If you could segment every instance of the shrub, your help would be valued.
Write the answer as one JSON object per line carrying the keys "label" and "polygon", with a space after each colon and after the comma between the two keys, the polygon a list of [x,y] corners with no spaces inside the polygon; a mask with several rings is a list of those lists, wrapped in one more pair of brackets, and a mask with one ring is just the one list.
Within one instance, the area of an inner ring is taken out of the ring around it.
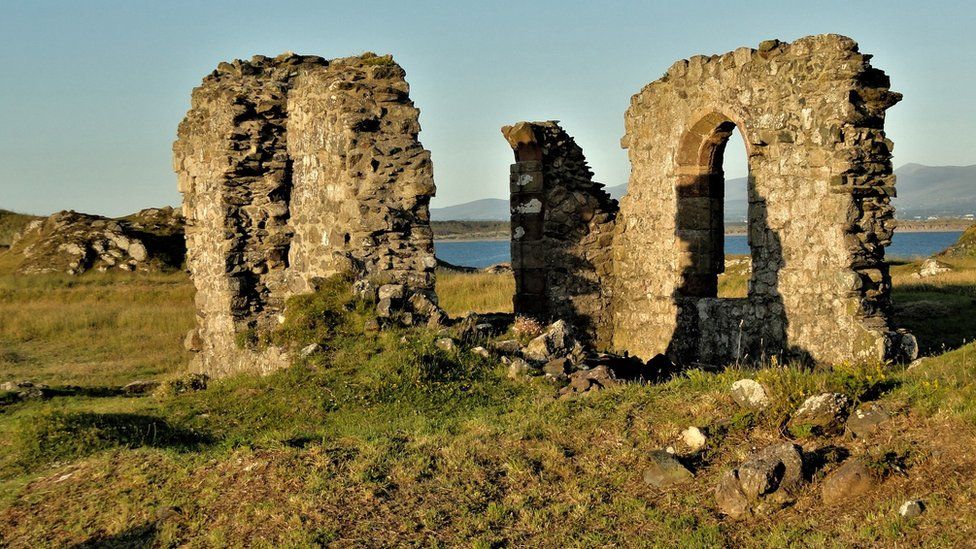
{"label": "shrub", "polygon": [[353,277],[349,274],[336,274],[317,283],[315,292],[292,297],[286,302],[284,322],[273,331],[270,337],[273,344],[294,349],[314,343],[322,345],[339,336],[361,334],[365,320],[373,313],[372,303],[367,299],[356,295],[353,291]]}
{"label": "shrub", "polygon": [[543,331],[543,327],[539,321],[530,317],[519,315],[515,319],[512,329],[515,336],[520,338],[531,339],[541,335]]}

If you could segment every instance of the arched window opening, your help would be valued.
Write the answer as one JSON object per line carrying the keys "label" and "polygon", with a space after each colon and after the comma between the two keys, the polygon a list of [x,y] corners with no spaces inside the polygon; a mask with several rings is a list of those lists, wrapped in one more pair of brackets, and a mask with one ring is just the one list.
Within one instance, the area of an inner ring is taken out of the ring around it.
{"label": "arched window opening", "polygon": [[[704,117],[687,132],[679,149],[678,163],[676,232],[681,276],[678,295],[692,297],[746,297],[751,264],[747,241],[748,223],[747,219],[748,201],[747,178],[731,180],[736,188],[730,189],[725,177],[725,154],[732,137],[735,155],[746,150],[734,122],[723,115],[715,113]],[[726,232],[740,233],[727,239]],[[742,169],[743,163],[735,162],[737,166]],[[727,249],[727,241],[732,249]]]}

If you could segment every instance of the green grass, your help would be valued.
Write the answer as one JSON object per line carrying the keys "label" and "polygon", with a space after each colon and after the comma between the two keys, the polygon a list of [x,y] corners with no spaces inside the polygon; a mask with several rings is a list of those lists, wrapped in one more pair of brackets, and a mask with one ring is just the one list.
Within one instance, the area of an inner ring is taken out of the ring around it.
{"label": "green grass", "polygon": [[82,277],[60,276],[29,277],[0,274],[0,377],[3,381],[25,378],[46,383],[87,385],[120,384],[142,377],[151,377],[177,372],[188,359],[182,348],[182,338],[193,325],[192,288],[185,274],[150,275],[134,274],[91,274]]}
{"label": "green grass", "polygon": [[[439,334],[423,330],[361,331],[370,309],[334,284],[289,303],[290,313],[275,342],[297,348],[316,341],[326,350],[268,377],[244,375],[210,382],[207,390],[138,398],[84,394],[27,402],[0,402],[0,546],[62,546],[85,542],[209,546],[419,545],[426,546],[585,546],[736,547],[966,545],[976,532],[976,515],[971,510],[976,470],[976,344],[928,358],[916,369],[840,365],[811,369],[771,364],[760,370],[709,373],[694,369],[658,385],[629,384],[572,400],[555,399],[556,387],[541,378],[512,381],[498,362],[464,351],[445,352],[433,343]],[[191,288],[183,275],[2,278],[1,340],[17,360],[1,363],[0,380],[29,378],[56,384],[113,385],[147,374],[167,379],[185,362],[179,339],[192,321]],[[841,507],[825,508],[818,498],[819,469],[793,505],[771,516],[730,522],[717,514],[711,492],[721,474],[755,448],[783,439],[786,417],[805,397],[825,391],[841,391],[856,401],[882,399],[896,417],[872,444],[811,437],[797,441],[828,456],[835,445],[886,466],[897,461],[906,473],[892,473],[875,493]],[[675,444],[680,431],[691,424],[704,429],[710,441],[705,452],[691,461],[696,480],[678,488],[657,490],[641,481],[649,452]],[[510,305],[511,275],[442,275],[437,283],[442,303],[456,311]],[[773,405],[761,412],[741,411],[728,396],[728,385],[742,377],[756,378],[766,386]],[[924,498],[929,512],[913,522],[899,519],[894,509],[908,498]],[[957,281],[928,283],[924,291],[965,297],[964,274]],[[182,514],[156,524],[157,509],[178,506]]]}
{"label": "green grass", "polygon": [[31,221],[40,217],[18,213],[0,209],[0,247],[5,247],[10,245],[14,235],[19,232]]}

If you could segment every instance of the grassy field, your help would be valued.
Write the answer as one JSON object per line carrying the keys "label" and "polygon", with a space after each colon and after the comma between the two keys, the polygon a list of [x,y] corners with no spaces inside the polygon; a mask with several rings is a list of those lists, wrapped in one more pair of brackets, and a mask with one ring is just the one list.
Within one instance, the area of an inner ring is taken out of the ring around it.
{"label": "grassy field", "polygon": [[[976,332],[976,265],[958,260],[959,271],[922,282],[911,278],[912,264],[894,268],[899,321],[920,335],[928,357],[914,370],[876,365],[801,370],[790,366],[716,373],[691,370],[665,383],[624,385],[572,400],[555,400],[556,387],[541,378],[511,381],[497,361],[464,351],[443,351],[434,344],[435,334],[423,331],[361,332],[368,308],[329,296],[308,301],[303,310],[310,319],[349,309],[327,333],[292,330],[283,335],[295,346],[328,337],[329,350],[265,378],[246,376],[211,382],[208,390],[148,397],[116,397],[109,388],[140,378],[168,379],[178,376],[187,359],[180,341],[193,320],[191,285],[182,273],[162,276],[0,277],[0,381],[30,379],[54,386],[82,385],[49,399],[16,402],[0,392],[0,546],[20,547],[125,545],[254,546],[582,546],[737,547],[966,546],[976,534],[976,454],[976,345],[968,342]],[[733,521],[719,516],[711,493],[720,475],[754,448],[783,439],[786,415],[807,396],[825,390],[841,391],[856,399],[879,398],[896,413],[893,421],[868,444],[839,438],[798,439],[807,449],[838,447],[892,466],[884,483],[868,496],[829,509],[820,502],[817,482],[832,465],[817,468],[794,504],[769,516]],[[444,306],[453,313],[511,308],[511,275],[440,273],[438,288]],[[651,451],[674,444],[680,430],[697,425],[710,435],[706,451],[688,460],[696,478],[688,484],[659,491],[641,481]],[[744,413],[729,398],[728,385],[743,376],[759,379],[769,390],[774,405],[762,412]],[[918,519],[902,520],[894,510],[903,500],[924,499],[928,511]],[[726,290],[741,291],[745,282],[727,277]]]}

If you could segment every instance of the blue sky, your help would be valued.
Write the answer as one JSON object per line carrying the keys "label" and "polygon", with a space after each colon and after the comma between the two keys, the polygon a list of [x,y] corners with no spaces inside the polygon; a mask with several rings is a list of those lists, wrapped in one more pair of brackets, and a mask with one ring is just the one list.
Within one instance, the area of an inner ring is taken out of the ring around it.
{"label": "blue sky", "polygon": [[[222,60],[288,51],[334,57],[370,52],[391,53],[406,70],[414,99],[421,111],[422,141],[433,155],[438,192],[434,207],[488,197],[505,197],[511,153],[499,132],[500,126],[520,120],[558,119],[583,147],[600,181],[612,186],[626,181],[630,165],[619,145],[628,98],[645,84],[660,77],[675,60],[697,54],[720,53],[773,37],[789,41],[804,35],[831,32],[852,36],[892,78],[892,88],[906,95],[904,101],[889,111],[888,134],[895,142],[895,164],[976,164],[976,36],[976,8],[965,2],[812,2],[556,2],[469,2],[351,1],[335,2],[39,1],[1,0],[0,5],[0,109],[0,208],[43,214],[62,209],[117,215],[146,207],[180,203],[169,159],[177,125],[189,106],[190,90]],[[744,175],[744,156],[731,147],[725,170],[730,177]]]}

